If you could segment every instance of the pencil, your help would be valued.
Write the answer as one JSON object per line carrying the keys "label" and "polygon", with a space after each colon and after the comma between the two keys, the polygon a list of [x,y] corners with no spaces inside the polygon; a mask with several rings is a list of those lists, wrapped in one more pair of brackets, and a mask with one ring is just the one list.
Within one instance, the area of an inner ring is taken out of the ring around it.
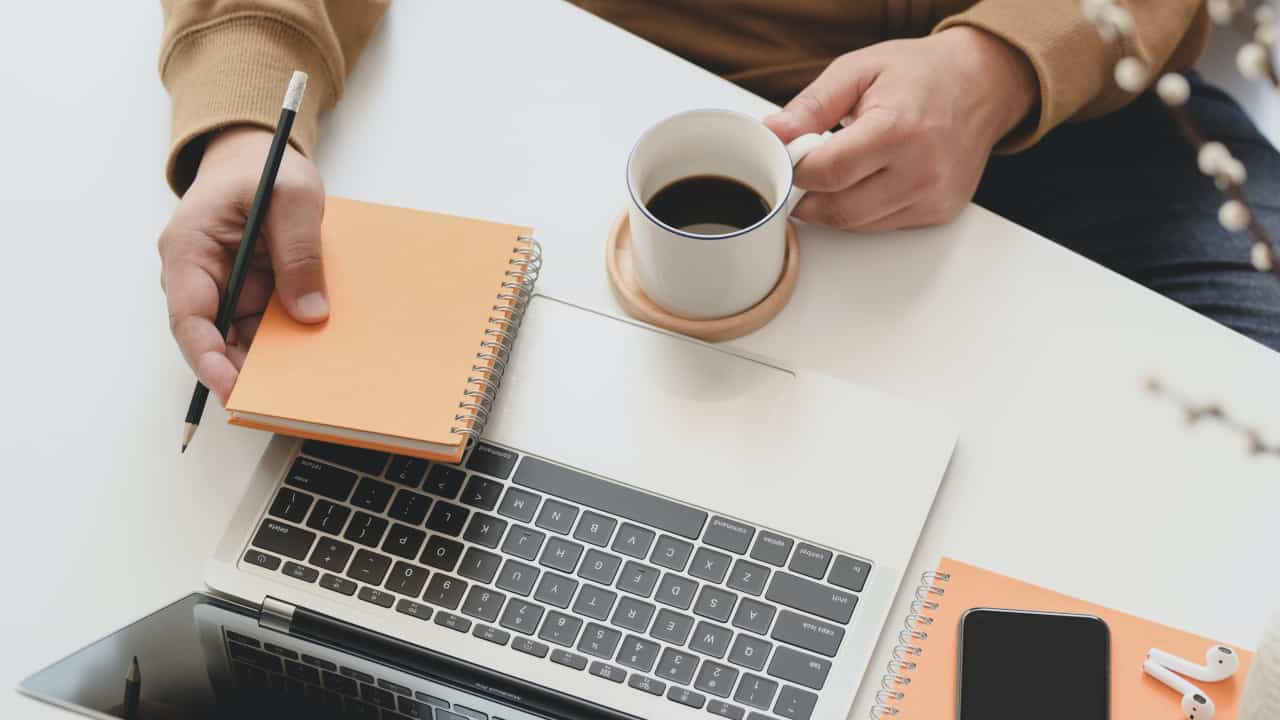
{"label": "pencil", "polygon": [[126,675],[126,682],[122,716],[126,720],[134,720],[138,717],[140,694],[141,677],[138,659],[134,656]]}
{"label": "pencil", "polygon": [[[288,141],[295,116],[305,93],[308,77],[304,72],[294,71],[284,97],[282,109],[252,206],[249,212],[224,295],[219,305],[214,325],[225,340],[228,333],[262,225],[269,209],[272,192]],[[184,453],[197,430],[208,396],[208,387],[197,381],[186,415],[181,449]]]}

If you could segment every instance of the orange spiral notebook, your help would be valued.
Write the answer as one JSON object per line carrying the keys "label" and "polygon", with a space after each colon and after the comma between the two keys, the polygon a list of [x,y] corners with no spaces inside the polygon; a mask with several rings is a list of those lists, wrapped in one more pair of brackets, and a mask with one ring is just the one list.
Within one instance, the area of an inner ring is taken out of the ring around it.
{"label": "orange spiral notebook", "polygon": [[482,431],[542,260],[530,228],[331,197],[327,199],[322,228],[322,250],[331,314],[325,323],[307,326],[293,321],[275,296],[270,301],[227,406],[232,424],[450,462],[460,461],[469,439]]}
{"label": "orange spiral notebook", "polygon": [[[1156,647],[1186,658],[1202,659],[1208,648],[1219,642],[1080,600],[945,557],[935,571],[927,574],[917,591],[908,621],[877,696],[871,719],[890,718],[897,720],[955,720],[957,695],[958,630],[961,617],[968,609],[983,607],[1095,615],[1105,620],[1111,630],[1111,720],[1139,720],[1180,717],[1181,695],[1143,673],[1142,667],[1149,649]],[[1216,706],[1215,720],[1233,720],[1236,714],[1253,653],[1228,645],[1241,656],[1241,667],[1234,677],[1222,682],[1199,684],[1212,698]]]}

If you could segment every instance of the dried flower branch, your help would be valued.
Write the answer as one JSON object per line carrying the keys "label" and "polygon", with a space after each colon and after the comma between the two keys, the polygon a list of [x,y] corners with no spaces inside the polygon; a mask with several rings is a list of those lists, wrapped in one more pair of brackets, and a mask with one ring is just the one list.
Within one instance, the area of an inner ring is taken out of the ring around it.
{"label": "dried flower branch", "polygon": [[1168,398],[1182,409],[1187,423],[1193,425],[1203,421],[1209,421],[1223,426],[1234,432],[1243,438],[1250,453],[1254,455],[1268,455],[1280,459],[1280,443],[1268,443],[1260,430],[1232,417],[1218,403],[1199,403],[1169,388],[1155,377],[1147,379],[1146,386],[1151,393]]}

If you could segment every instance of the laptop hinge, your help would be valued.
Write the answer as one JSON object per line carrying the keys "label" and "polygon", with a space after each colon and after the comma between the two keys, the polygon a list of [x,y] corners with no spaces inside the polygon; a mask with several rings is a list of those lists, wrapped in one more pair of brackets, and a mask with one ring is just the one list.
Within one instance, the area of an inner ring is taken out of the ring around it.
{"label": "laptop hinge", "polygon": [[289,635],[292,626],[295,606],[267,595],[262,604],[259,619],[260,627]]}

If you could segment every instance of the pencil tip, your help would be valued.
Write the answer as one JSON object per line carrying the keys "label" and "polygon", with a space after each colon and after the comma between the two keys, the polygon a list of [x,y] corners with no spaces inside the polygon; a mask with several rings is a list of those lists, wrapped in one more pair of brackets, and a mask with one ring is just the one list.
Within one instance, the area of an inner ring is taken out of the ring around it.
{"label": "pencil tip", "polygon": [[140,678],[140,669],[137,657],[134,656],[127,673],[126,679],[131,682],[137,682]]}
{"label": "pencil tip", "polygon": [[185,455],[185,450],[187,449],[188,445],[186,444],[182,444],[181,447],[180,453]]}
{"label": "pencil tip", "polygon": [[181,449],[182,453],[185,453],[185,451],[190,444],[195,433],[198,427],[198,424],[187,422],[184,426]]}

